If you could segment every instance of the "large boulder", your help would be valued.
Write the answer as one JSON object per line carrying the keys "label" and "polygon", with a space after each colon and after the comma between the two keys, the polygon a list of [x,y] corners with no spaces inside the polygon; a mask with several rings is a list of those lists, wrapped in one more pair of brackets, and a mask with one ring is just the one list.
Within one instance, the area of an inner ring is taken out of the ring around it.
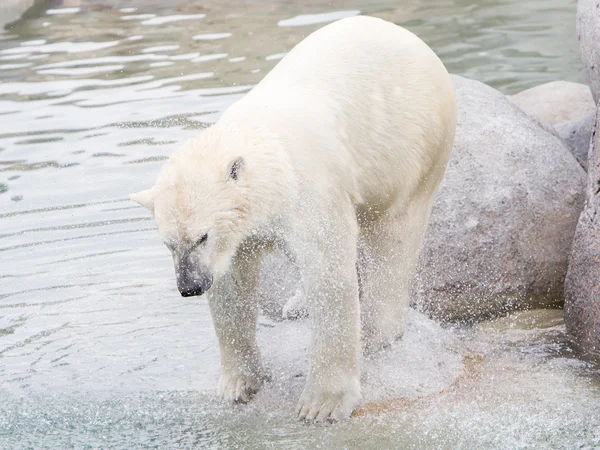
{"label": "large boulder", "polygon": [[555,81],[536,86],[509,97],[517,105],[526,113],[537,120],[551,132],[561,137],[582,167],[587,171],[587,154],[595,116],[596,106],[589,87],[583,84],[561,81]]}
{"label": "large boulder", "polygon": [[420,266],[414,288],[415,305],[436,317],[452,321],[469,321],[501,315],[511,310],[555,306],[562,304],[564,281],[573,233],[584,202],[585,173],[561,140],[544,128],[496,90],[479,82],[455,76],[457,93],[458,117],[456,141],[446,174],[439,190],[422,250]]}
{"label": "large boulder", "polygon": [[595,112],[595,103],[589,87],[583,84],[564,81],[552,81],[520,92],[509,97],[509,99],[519,106],[525,112],[547,126],[554,127],[562,123],[579,119]]}
{"label": "large boulder", "polygon": [[600,99],[600,2],[597,0],[579,0],[577,11],[577,32],[580,45],[580,51],[584,69],[594,98],[597,104]]}
{"label": "large boulder", "polygon": [[600,109],[599,109],[589,155],[589,162],[587,192],[585,207],[579,218],[573,243],[568,272],[565,282],[565,317],[567,329],[574,337],[581,349],[590,356],[600,359],[600,180]]}

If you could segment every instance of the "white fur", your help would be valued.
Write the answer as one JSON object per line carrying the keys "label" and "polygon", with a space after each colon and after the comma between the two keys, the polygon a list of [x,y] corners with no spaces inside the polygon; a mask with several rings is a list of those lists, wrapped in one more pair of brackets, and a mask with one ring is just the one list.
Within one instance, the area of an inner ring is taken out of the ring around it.
{"label": "white fur", "polygon": [[[284,244],[302,271],[303,289],[312,323],[312,354],[307,383],[298,405],[299,416],[308,420],[340,419],[348,416],[360,401],[360,324],[367,349],[378,349],[403,335],[412,279],[430,211],[452,147],[456,122],[454,89],[446,69],[427,45],[407,30],[378,19],[357,16],[324,26],[295,47],[249,94],[228,109],[217,123],[174,153],[160,175],[155,187],[136,198],[153,211],[162,238],[174,248],[174,254],[206,232],[210,239],[194,252],[200,262],[211,269],[215,279],[208,296],[221,351],[222,367],[220,391],[226,400],[247,401],[265,379],[255,338],[257,312],[256,291],[260,253],[274,244]],[[228,179],[229,164],[240,156],[245,160],[238,180]]]}

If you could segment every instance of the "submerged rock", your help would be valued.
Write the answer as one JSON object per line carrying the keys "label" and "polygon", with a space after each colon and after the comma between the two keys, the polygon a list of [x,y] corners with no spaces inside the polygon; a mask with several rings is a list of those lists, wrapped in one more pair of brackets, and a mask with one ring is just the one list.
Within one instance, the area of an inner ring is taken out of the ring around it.
{"label": "submerged rock", "polygon": [[573,243],[568,272],[565,282],[565,317],[567,329],[575,338],[577,343],[586,354],[600,359],[600,180],[600,109],[598,114],[590,152],[587,192],[585,207],[579,218]]}
{"label": "submerged rock", "polygon": [[511,310],[561,305],[563,298],[564,279],[575,226],[583,205],[586,174],[561,140],[546,130],[496,90],[479,82],[455,76],[458,107],[458,121],[455,147],[435,203],[421,256],[420,267],[414,288],[415,304],[435,317],[453,321],[470,321],[504,314]]}
{"label": "submerged rock", "polygon": [[579,119],[595,112],[595,104],[589,87],[583,84],[564,81],[555,81],[542,84],[510,96],[509,99],[529,115],[536,119],[546,126],[553,127],[566,122]]}
{"label": "submerged rock", "polygon": [[594,98],[597,104],[600,99],[600,2],[597,0],[579,0],[577,11],[577,32],[580,45],[580,51],[584,69]]}

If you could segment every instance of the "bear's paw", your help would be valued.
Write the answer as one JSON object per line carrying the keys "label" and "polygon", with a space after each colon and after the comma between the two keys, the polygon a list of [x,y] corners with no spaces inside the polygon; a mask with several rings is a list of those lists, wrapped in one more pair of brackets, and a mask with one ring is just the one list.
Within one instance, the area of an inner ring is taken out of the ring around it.
{"label": "bear's paw", "polygon": [[224,373],[220,376],[219,387],[219,394],[226,402],[233,403],[248,403],[252,398],[260,389],[264,380],[264,377],[246,373]]}
{"label": "bear's paw", "polygon": [[297,407],[297,411],[298,417],[302,420],[318,422],[331,421],[338,421],[349,418],[354,409],[360,404],[361,398],[360,384],[358,378],[347,376],[345,377],[336,377],[320,383],[308,381],[306,386],[299,400]]}

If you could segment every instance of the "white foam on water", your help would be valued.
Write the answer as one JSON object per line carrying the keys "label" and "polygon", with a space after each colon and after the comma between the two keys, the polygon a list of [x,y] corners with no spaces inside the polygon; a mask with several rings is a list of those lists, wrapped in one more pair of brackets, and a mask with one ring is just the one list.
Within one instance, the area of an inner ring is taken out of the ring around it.
{"label": "white foam on water", "polygon": [[157,62],[151,63],[150,62],[149,67],[155,67],[153,68],[160,67],[167,67],[176,64],[170,61],[163,61],[161,62]]}
{"label": "white foam on water", "polygon": [[164,60],[170,58],[166,55],[139,54],[141,55],[119,56],[114,56],[100,57],[81,59],[75,59],[53,63],[37,66],[37,69],[62,68],[84,66],[92,65],[93,66],[105,64],[120,63],[124,63],[144,61]]}
{"label": "white foam on water", "polygon": [[147,20],[156,17],[156,14],[138,14],[136,15],[129,15],[123,16],[122,15],[121,20],[127,21],[132,20]]}
{"label": "white foam on water", "polygon": [[34,40],[21,42],[20,45],[23,46],[33,46],[44,45],[47,41],[44,39],[40,39],[38,40]]}
{"label": "white foam on water", "polygon": [[192,59],[191,61],[194,62],[204,62],[217,60],[226,58],[229,55],[225,53],[220,53],[218,54],[213,54],[203,55]]}
{"label": "white foam on water", "polygon": [[345,18],[360,15],[360,10],[350,10],[348,11],[340,11],[316,14],[299,15],[291,18],[278,21],[277,25],[280,27],[291,27],[308,26],[323,23],[333,22]]}
{"label": "white foam on water", "polygon": [[265,56],[265,60],[269,61],[274,60],[278,60],[283,58],[287,53],[288,52],[284,52],[282,53],[278,53],[270,55],[269,54],[266,58]]}
{"label": "white foam on water", "polygon": [[170,56],[169,60],[176,60],[174,61],[185,60],[190,60],[199,56],[200,56],[200,53],[196,52],[192,53],[189,53],[177,55]]}
{"label": "white foam on water", "polygon": [[123,65],[106,65],[104,66],[100,65],[92,67],[68,68],[63,69],[59,68],[49,69],[42,69],[37,71],[37,73],[42,74],[48,74],[64,76],[77,76],[94,74],[99,73],[106,73],[118,71],[123,70],[125,66]]}
{"label": "white foam on water", "polygon": [[[362,376],[363,404],[382,402],[395,399],[413,399],[438,393],[449,387],[464,371],[463,360],[467,351],[454,334],[411,309],[409,323],[403,339],[377,355],[363,356],[362,363]],[[286,414],[290,414],[305,382],[309,365],[310,345],[310,320],[273,322],[263,319],[260,323],[258,336],[262,353],[271,373],[272,380],[258,396],[253,407],[266,414],[274,409]]]}
{"label": "white foam on water", "polygon": [[166,45],[150,47],[146,48],[142,50],[142,53],[150,53],[163,52],[167,52],[176,50],[180,48],[180,45],[174,44],[172,45]]}
{"label": "white foam on water", "polygon": [[33,65],[33,63],[21,63],[19,64],[0,64],[0,70],[11,70],[23,68]]}
{"label": "white foam on water", "polygon": [[63,42],[34,46],[30,46],[11,48],[0,51],[0,53],[5,54],[30,53],[32,52],[45,53],[70,53],[91,52],[113,47],[119,44],[119,41],[109,41],[105,42]]}
{"label": "white foam on water", "polygon": [[0,60],[11,60],[20,59],[25,57],[29,55],[29,53],[25,53],[27,54],[13,54],[4,56],[0,56]]}
{"label": "white foam on water", "polygon": [[69,7],[71,8],[66,8],[50,9],[46,10],[46,14],[51,15],[59,15],[72,14],[76,14],[80,12],[82,8],[78,7]]}
{"label": "white foam on water", "polygon": [[174,15],[158,17],[155,17],[148,20],[145,20],[141,23],[144,25],[162,25],[168,23],[184,21],[191,20],[200,20],[205,18],[207,16],[204,14],[196,14],[192,15]]}
{"label": "white foam on water", "polygon": [[54,96],[65,95],[72,92],[77,89],[83,88],[105,86],[103,87],[125,85],[138,83],[150,80],[154,77],[152,75],[143,76],[114,80],[101,80],[93,79],[71,80],[30,83],[22,83],[0,84],[0,95],[5,94],[32,95],[44,94]]}
{"label": "white foam on water", "polygon": [[208,34],[204,34],[193,36],[193,40],[199,41],[208,40],[217,40],[224,39],[228,38],[232,36],[232,33],[210,33]]}

